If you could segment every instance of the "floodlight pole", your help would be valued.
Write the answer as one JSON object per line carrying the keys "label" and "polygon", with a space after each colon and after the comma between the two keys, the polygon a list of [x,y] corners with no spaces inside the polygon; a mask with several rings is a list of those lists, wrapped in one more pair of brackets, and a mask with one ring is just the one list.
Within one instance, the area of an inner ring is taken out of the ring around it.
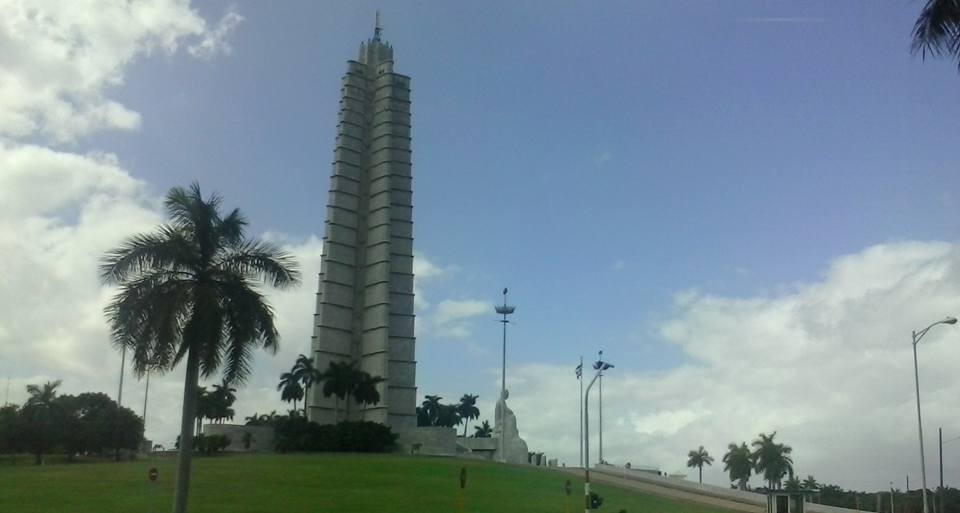
{"label": "floodlight pole", "polygon": [[[503,319],[499,321],[503,324],[502,349],[502,365],[501,388],[501,400],[505,401],[505,394],[506,390],[505,385],[506,349],[506,336],[508,320],[507,316],[514,313],[515,307],[507,304],[507,299],[508,289],[504,287],[503,291],[504,301],[503,305],[499,305],[495,306],[496,313],[501,314]],[[504,447],[504,426],[500,425],[499,447],[501,460],[505,460]],[[501,412],[501,424],[503,419]]]}
{"label": "floodlight pole", "polygon": [[143,420],[144,428],[146,427],[147,411],[147,405],[149,389],[150,379],[150,372],[148,369],[146,376],[145,391],[144,395],[143,416]]}
{"label": "floodlight pole", "polygon": [[584,499],[585,513],[590,513],[591,507],[590,493],[591,495],[590,482],[589,459],[589,410],[588,405],[590,389],[600,376],[603,371],[613,367],[613,365],[599,361],[597,371],[593,378],[590,382],[583,397],[583,423],[584,465],[585,478],[584,487]]}
{"label": "floodlight pole", "polygon": [[925,472],[925,460],[922,425],[920,404],[919,385],[917,357],[917,345],[925,334],[933,327],[940,324],[955,324],[958,319],[951,317],[945,319],[934,323],[919,332],[912,332],[912,342],[914,363],[917,406],[919,445],[920,449],[921,469],[923,508],[923,513],[929,513],[927,497],[927,488]]}
{"label": "floodlight pole", "polygon": [[122,351],[121,367],[120,372],[119,381],[119,385],[117,401],[117,407],[122,406],[122,399],[123,383],[125,362],[126,346],[123,346]]}

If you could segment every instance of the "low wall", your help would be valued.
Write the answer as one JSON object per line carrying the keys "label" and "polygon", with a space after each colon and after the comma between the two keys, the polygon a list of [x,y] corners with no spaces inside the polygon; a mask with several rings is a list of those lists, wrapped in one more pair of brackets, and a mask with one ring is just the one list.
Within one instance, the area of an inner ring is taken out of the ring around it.
{"label": "low wall", "polygon": [[475,438],[459,437],[456,439],[458,456],[465,458],[484,460],[492,460],[497,447],[498,438]]}
{"label": "low wall", "polygon": [[[252,426],[229,424],[207,424],[203,426],[202,433],[207,436],[216,435],[224,435],[230,438],[230,444],[225,451],[236,452],[274,452],[274,431],[273,427],[267,426]],[[245,433],[249,433],[251,437],[249,449],[244,446],[244,441]]]}
{"label": "low wall", "polygon": [[[734,489],[688,481],[684,479],[660,476],[637,469],[628,469],[606,464],[598,464],[592,471],[639,481],[688,492],[751,505],[759,505],[765,509],[767,502],[766,494]],[[809,513],[860,513],[865,510],[857,510],[807,502],[804,506],[805,511]]]}
{"label": "low wall", "polygon": [[456,429],[448,427],[427,426],[399,432],[397,442],[399,452],[405,454],[413,454],[433,456],[455,456],[457,452],[457,444]]}

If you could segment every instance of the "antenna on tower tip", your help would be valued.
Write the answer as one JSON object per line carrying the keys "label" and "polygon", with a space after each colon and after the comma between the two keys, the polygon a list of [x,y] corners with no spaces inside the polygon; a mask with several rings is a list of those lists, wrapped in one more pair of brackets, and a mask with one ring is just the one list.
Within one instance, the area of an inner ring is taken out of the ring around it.
{"label": "antenna on tower tip", "polygon": [[375,25],[374,36],[373,41],[380,41],[382,32],[380,17],[380,13],[378,9],[375,14]]}

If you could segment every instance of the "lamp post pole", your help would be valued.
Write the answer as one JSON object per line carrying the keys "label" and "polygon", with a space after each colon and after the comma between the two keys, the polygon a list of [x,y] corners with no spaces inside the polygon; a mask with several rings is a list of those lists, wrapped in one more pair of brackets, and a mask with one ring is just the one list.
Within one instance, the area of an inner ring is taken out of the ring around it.
{"label": "lamp post pole", "polygon": [[[599,437],[598,444],[598,460],[601,464],[603,461],[603,420],[602,411],[603,413],[602,404],[602,379],[603,375],[601,371],[598,381],[598,405],[599,409],[598,416],[598,433]],[[603,357],[603,351],[600,349],[598,361],[602,361]]]}
{"label": "lamp post pole", "polygon": [[580,363],[576,370],[577,378],[579,382],[580,390],[579,400],[580,412],[579,449],[580,467],[584,467],[584,456],[583,452],[584,448],[583,427],[583,417],[584,413],[583,404],[583,380],[582,376],[583,366],[583,358],[581,355],[580,359]]}
{"label": "lamp post pole", "polygon": [[603,371],[613,367],[614,365],[599,361],[594,365],[597,371],[593,378],[590,382],[583,397],[583,423],[584,465],[585,476],[584,491],[585,496],[584,499],[585,513],[590,513],[591,507],[590,493],[591,495],[590,484],[589,457],[589,410],[588,405],[590,389],[600,376]]}
{"label": "lamp post pole", "polygon": [[918,431],[921,465],[921,471],[923,506],[923,513],[929,513],[927,494],[927,488],[925,470],[925,460],[921,414],[919,388],[918,368],[917,357],[917,345],[925,334],[933,327],[940,324],[955,324],[958,319],[951,317],[945,319],[934,323],[919,332],[912,332],[912,342],[915,376],[915,385],[917,405]]}

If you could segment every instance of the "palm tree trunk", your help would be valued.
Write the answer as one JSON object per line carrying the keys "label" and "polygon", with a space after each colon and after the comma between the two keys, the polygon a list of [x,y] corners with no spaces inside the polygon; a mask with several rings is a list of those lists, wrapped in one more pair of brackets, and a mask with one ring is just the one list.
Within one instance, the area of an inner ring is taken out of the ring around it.
{"label": "palm tree trunk", "polygon": [[305,418],[307,418],[307,403],[309,396],[310,387],[308,385],[305,390],[304,398],[303,403],[303,413]]}
{"label": "palm tree trunk", "polygon": [[193,450],[194,420],[196,415],[199,357],[195,349],[190,348],[188,355],[184,389],[181,425],[180,446],[178,457],[177,473],[175,485],[173,513],[186,513]]}
{"label": "palm tree trunk", "polygon": [[466,438],[467,434],[467,427],[469,422],[469,418],[466,418],[464,424],[464,438]]}
{"label": "palm tree trunk", "polygon": [[702,486],[702,465],[700,465],[699,467],[698,465],[699,477],[699,482]]}

